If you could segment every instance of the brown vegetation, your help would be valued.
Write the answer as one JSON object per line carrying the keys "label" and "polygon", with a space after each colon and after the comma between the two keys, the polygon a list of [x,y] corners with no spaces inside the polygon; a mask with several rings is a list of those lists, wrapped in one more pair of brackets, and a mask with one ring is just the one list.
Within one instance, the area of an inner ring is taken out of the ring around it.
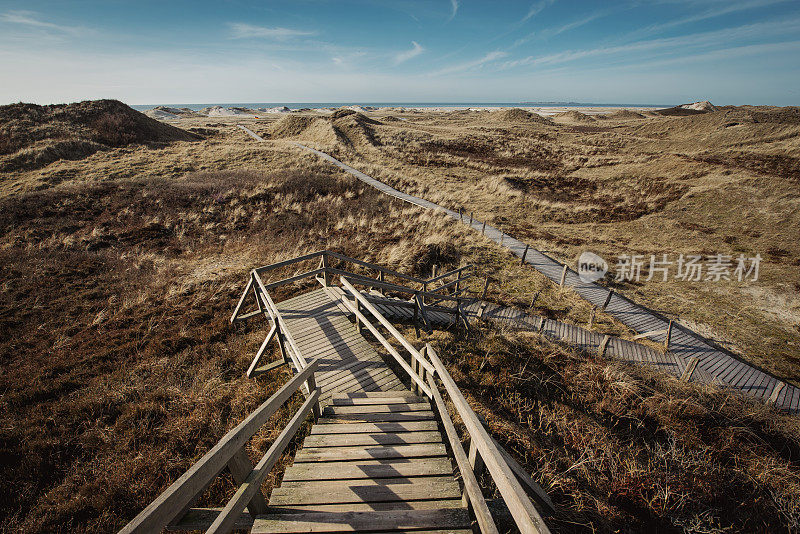
{"label": "brown vegetation", "polygon": [[[5,173],[0,193],[0,458],[0,521],[8,532],[112,532],[134,516],[289,376],[282,370],[248,381],[243,374],[264,334],[262,324],[231,326],[227,322],[249,268],[325,248],[425,277],[435,265],[477,264],[474,291],[490,278],[489,298],[518,306],[549,317],[585,324],[591,308],[458,224],[387,197],[284,141],[297,139],[328,150],[379,179],[448,206],[462,207],[565,260],[587,246],[600,253],[730,251],[761,252],[770,262],[759,285],[684,286],[674,283],[622,287],[638,300],[694,321],[769,368],[794,373],[799,332],[792,326],[798,271],[796,181],[793,159],[798,130],[790,110],[747,109],[759,121],[731,127],[727,110],[688,117],[608,118],[588,132],[517,113],[391,114],[400,120],[371,119],[357,113],[288,115],[282,125],[246,120],[255,131],[274,134],[267,143],[255,144],[234,125],[242,119],[181,118],[182,129],[195,128],[205,138],[141,138],[123,146],[86,125],[73,137],[105,147],[81,159],[59,159]],[[798,529],[798,423],[745,400],[576,354],[527,335],[482,331],[467,339],[442,332],[430,337],[497,439],[524,461],[558,505],[552,531],[757,531]],[[287,409],[253,441],[251,456],[264,452],[286,419]],[[60,128],[25,141],[13,154],[58,142]],[[221,502],[234,488],[223,476],[198,504]],[[630,337],[628,329],[601,313],[593,320],[597,330]],[[121,140],[136,138],[137,127],[107,124]],[[287,286],[280,299],[307,286]]]}
{"label": "brown vegetation", "polygon": [[484,416],[495,438],[522,460],[555,502],[558,512],[547,520],[553,532],[767,532],[792,531],[800,528],[800,425],[795,417],[774,415],[769,409],[732,394],[686,384],[633,367],[570,351],[534,335],[482,330],[467,338],[436,334],[449,370],[478,413]]}

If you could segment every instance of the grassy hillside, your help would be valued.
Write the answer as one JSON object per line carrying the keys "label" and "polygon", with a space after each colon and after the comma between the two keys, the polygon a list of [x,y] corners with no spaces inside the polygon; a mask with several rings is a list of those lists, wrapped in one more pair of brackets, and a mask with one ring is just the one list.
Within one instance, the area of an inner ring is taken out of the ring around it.
{"label": "grassy hillside", "polygon": [[[490,299],[526,307],[541,290],[534,312],[585,324],[590,307],[569,292],[561,294],[533,270],[521,267],[502,250],[445,218],[390,199],[312,156],[290,148],[281,137],[257,145],[235,126],[234,119],[192,119],[179,121],[182,129],[203,128],[204,138],[112,146],[80,159],[62,159],[5,174],[0,196],[0,452],[0,523],[6,532],[114,532],[136,514],[289,377],[285,369],[248,381],[243,374],[264,335],[264,323],[229,326],[228,319],[250,268],[324,248],[419,275],[429,275],[432,265],[479,264],[473,289],[482,289],[484,276],[491,277]],[[555,532],[792,530],[798,528],[800,434],[796,422],[761,406],[711,389],[703,390],[571,352],[534,338],[482,329],[467,339],[440,332],[430,338],[498,440],[526,464],[559,505],[557,515],[548,519]],[[429,172],[400,174],[413,167],[396,158],[382,177],[409,176],[403,185],[442,202],[465,166],[538,161],[557,172],[565,156],[557,144],[540,142],[535,135],[580,136],[534,117],[514,112],[499,118],[458,114],[379,121],[352,114],[302,121],[333,143],[329,148],[369,169],[379,167],[365,161],[382,151],[399,159],[397,145],[422,137],[420,155]],[[501,217],[500,205],[512,206],[516,197],[498,181],[493,193],[458,177],[475,212]],[[570,224],[530,223],[543,249],[569,250],[560,241]],[[285,410],[253,440],[251,457],[263,453],[288,415]],[[222,477],[198,505],[219,501],[234,492],[231,481]],[[447,140],[455,124],[489,140]],[[625,334],[625,329],[607,316],[595,321],[602,332]],[[436,159],[458,162],[448,179]],[[279,126],[251,121],[253,128],[273,134]],[[288,286],[278,299],[306,290],[305,286]],[[509,136],[506,146],[492,144],[499,135]],[[648,119],[630,119],[644,129]],[[528,128],[558,128],[537,134]],[[508,174],[527,183],[529,176]],[[276,482],[273,472],[264,490]]]}

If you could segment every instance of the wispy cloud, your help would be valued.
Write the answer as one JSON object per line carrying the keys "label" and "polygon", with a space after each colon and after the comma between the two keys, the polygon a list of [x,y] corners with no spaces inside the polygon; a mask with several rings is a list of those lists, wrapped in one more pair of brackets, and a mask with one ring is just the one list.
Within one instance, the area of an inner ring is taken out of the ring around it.
{"label": "wispy cloud", "polygon": [[510,48],[515,48],[522,45],[536,37],[544,39],[550,38],[575,29],[585,25],[607,14],[605,11],[592,14],[588,16],[572,22],[558,26],[544,29],[536,32],[533,32],[523,37],[516,40]]}
{"label": "wispy cloud", "polygon": [[531,5],[527,13],[520,21],[520,23],[524,23],[537,15],[547,7],[555,3],[555,0],[539,0]]}
{"label": "wispy cloud", "polygon": [[408,50],[396,54],[395,59],[395,65],[405,62],[423,53],[425,49],[415,41],[412,41],[412,48]]}
{"label": "wispy cloud", "polygon": [[648,35],[656,34],[681,26],[724,16],[730,14],[750,10],[762,9],[778,3],[785,3],[790,0],[748,0],[742,1],[721,2],[709,9],[673,20],[646,26],[627,35],[630,38],[636,38]]}
{"label": "wispy cloud", "polygon": [[800,17],[776,22],[758,23],[708,32],[704,32],[675,37],[637,41],[623,45],[602,47],[592,49],[572,50],[541,56],[532,56],[505,62],[500,66],[501,70],[523,66],[540,66],[561,64],[582,59],[607,56],[626,55],[642,52],[669,51],[683,55],[687,55],[687,49],[701,47],[726,47],[735,42],[747,39],[760,38],[785,34],[794,34],[800,31]]}
{"label": "wispy cloud", "polygon": [[85,28],[57,24],[45,21],[40,19],[38,13],[30,11],[20,10],[9,11],[0,15],[0,22],[24,26],[26,27],[47,30],[52,30],[67,34],[76,35],[86,32]]}
{"label": "wispy cloud", "polygon": [[486,54],[480,58],[474,60],[444,68],[434,73],[439,75],[456,73],[478,68],[479,68],[486,64],[506,57],[509,53],[498,50]]}
{"label": "wispy cloud", "polygon": [[447,22],[448,22],[452,21],[455,17],[457,13],[460,6],[460,0],[450,0],[451,4],[451,11],[450,15],[447,20]]}
{"label": "wispy cloud", "polygon": [[271,39],[273,40],[284,41],[299,37],[314,36],[317,32],[279,27],[269,27],[257,26],[244,23],[228,23],[231,30],[231,37],[236,39],[255,38]]}

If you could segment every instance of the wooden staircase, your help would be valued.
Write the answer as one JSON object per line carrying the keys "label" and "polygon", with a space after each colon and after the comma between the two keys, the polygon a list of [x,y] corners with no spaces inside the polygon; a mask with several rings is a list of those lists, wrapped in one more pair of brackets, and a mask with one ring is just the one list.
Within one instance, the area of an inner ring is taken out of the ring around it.
{"label": "wooden staircase", "polygon": [[286,469],[281,486],[272,490],[267,514],[256,518],[252,533],[338,532],[361,529],[378,532],[424,529],[451,532],[470,532],[471,522],[433,411],[427,398],[415,395],[409,391],[349,393],[335,394],[297,453],[292,466]]}
{"label": "wooden staircase", "polygon": [[[520,532],[549,533],[534,504],[552,512],[552,503],[527,472],[491,439],[430,344],[418,351],[380,311],[411,319],[415,326],[427,328],[433,322],[467,323],[462,310],[465,299],[458,296],[464,268],[427,280],[419,280],[328,251],[323,251],[254,270],[230,321],[235,322],[258,316],[268,318],[272,325],[247,374],[252,377],[285,364],[297,374],[230,432],[123,529],[122,533],[149,533],[163,530],[203,530],[209,534],[248,528],[255,533],[354,532],[498,532],[478,480],[486,471]],[[306,398],[254,466],[245,450],[248,442],[287,401],[299,392]],[[309,433],[267,501],[261,491],[262,485],[309,417],[314,417]],[[227,468],[236,484],[236,491],[222,508],[200,508],[193,506],[218,475]],[[311,277],[323,286],[275,304],[268,290]],[[320,267],[266,285],[261,277],[264,272],[319,258]],[[330,265],[331,258],[379,270],[377,280]],[[468,455],[451,419],[440,389],[448,396],[463,425],[469,448]],[[368,291],[372,286],[413,295],[412,301],[381,299]],[[282,359],[268,364],[260,363],[271,341],[278,345]],[[418,290],[383,280],[388,275],[423,286]],[[257,309],[245,312],[245,302],[251,294]],[[340,287],[330,284],[331,275],[339,276]],[[449,275],[458,276],[452,283],[442,281]],[[430,291],[431,280],[440,284]]]}

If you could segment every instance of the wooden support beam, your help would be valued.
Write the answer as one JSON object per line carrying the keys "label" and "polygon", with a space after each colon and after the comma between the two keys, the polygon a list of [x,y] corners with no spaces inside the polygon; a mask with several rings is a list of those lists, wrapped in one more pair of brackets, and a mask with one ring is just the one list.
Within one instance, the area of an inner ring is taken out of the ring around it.
{"label": "wooden support beam", "polygon": [[559,286],[561,288],[563,288],[568,268],[569,267],[565,264],[563,267],[560,279]]}
{"label": "wooden support beam", "polygon": [[529,248],[529,246],[530,245],[526,244],[521,260],[521,264],[523,264],[524,265]]}
{"label": "wooden support beam", "polygon": [[481,235],[484,235],[485,233],[486,222],[484,221],[482,226]]}
{"label": "wooden support beam", "polygon": [[593,327],[593,324],[595,317],[597,307],[593,306],[590,312],[590,314],[587,327],[590,329]]}
{"label": "wooden support beam", "polygon": [[261,345],[254,358],[246,373],[246,377],[250,378],[260,362],[265,351],[270,341],[274,338],[277,331],[277,322],[275,322]]}
{"label": "wooden support beam", "polygon": [[[248,416],[245,420],[230,431],[210,450],[197,462],[119,532],[122,534],[158,532],[185,510],[196,497],[222,470],[228,462],[300,386],[317,367],[319,362],[315,360],[304,370],[292,378],[278,391]],[[242,512],[250,499],[240,508]],[[240,514],[233,518],[236,522]]]}
{"label": "wooden support beam", "polygon": [[[248,457],[244,447],[243,446],[229,461],[227,466],[236,484],[243,484],[254,468],[251,461]],[[254,494],[252,499],[247,506],[251,516],[261,515],[267,513],[267,503],[260,489]]]}
{"label": "wooden support beam", "polygon": [[206,534],[214,534],[227,533],[231,531],[247,505],[259,490],[264,479],[280,457],[314,405],[319,403],[320,389],[314,389],[301,407],[295,414],[273,443],[266,453],[239,487],[234,495],[207,530]]}

